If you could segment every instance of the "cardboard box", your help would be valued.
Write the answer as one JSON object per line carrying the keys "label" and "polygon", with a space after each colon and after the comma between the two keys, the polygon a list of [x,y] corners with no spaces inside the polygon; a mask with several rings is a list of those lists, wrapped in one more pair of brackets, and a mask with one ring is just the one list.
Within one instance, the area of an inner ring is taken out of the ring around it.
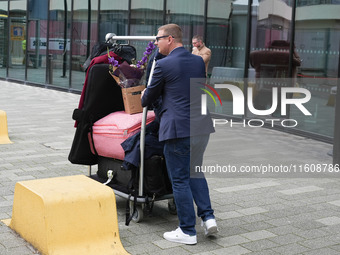
{"label": "cardboard box", "polygon": [[124,104],[125,112],[129,114],[139,113],[143,111],[143,108],[141,104],[141,90],[142,92],[145,88],[145,85],[139,85],[141,86],[137,86],[128,88],[122,88],[122,93]]}

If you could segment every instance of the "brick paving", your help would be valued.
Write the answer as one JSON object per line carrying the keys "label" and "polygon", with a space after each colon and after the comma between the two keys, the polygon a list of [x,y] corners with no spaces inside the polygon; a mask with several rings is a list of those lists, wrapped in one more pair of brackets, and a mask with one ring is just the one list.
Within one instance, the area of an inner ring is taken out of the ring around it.
{"label": "brick paving", "polygon": [[[205,238],[197,219],[198,244],[193,246],[177,244],[166,241],[162,237],[163,231],[174,230],[177,226],[177,217],[169,214],[166,201],[160,201],[155,204],[152,216],[146,217],[139,223],[131,222],[130,226],[125,226],[125,200],[117,196],[117,207],[120,235],[123,245],[130,254],[198,254],[202,255],[215,254],[257,254],[302,254],[306,255],[319,254],[340,254],[340,179],[336,178],[338,174],[325,174],[321,176],[311,173],[306,173],[296,176],[286,173],[282,174],[226,173],[207,174],[212,202],[220,231],[215,237]],[[6,219],[11,217],[15,183],[19,181],[82,174],[87,175],[89,169],[85,166],[71,164],[67,159],[75,131],[71,117],[73,110],[78,105],[79,95],[70,93],[0,81],[0,109],[7,113],[9,135],[14,144],[0,145],[0,219]],[[243,166],[289,166],[295,168],[305,164],[309,167],[313,164],[329,164],[333,161],[328,154],[332,149],[332,145],[268,129],[239,127],[218,126],[210,141],[205,157],[205,166],[231,166],[238,170]],[[1,222],[0,227],[0,254],[26,255],[31,254],[39,254],[36,250]]]}

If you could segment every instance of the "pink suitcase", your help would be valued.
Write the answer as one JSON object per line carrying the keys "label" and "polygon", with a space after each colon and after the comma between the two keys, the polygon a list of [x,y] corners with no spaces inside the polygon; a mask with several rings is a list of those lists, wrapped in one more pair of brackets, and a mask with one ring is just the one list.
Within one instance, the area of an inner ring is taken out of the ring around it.
{"label": "pink suitcase", "polygon": [[[93,142],[98,155],[100,156],[117,159],[124,160],[125,153],[121,145],[125,140],[138,132],[141,128],[141,124],[143,113],[139,113],[131,115],[126,113],[123,111],[119,111],[110,114],[95,122],[93,126]],[[147,117],[146,125],[154,120],[155,116],[154,112],[149,111]],[[91,147],[91,151],[95,154],[93,148],[93,144],[91,144],[91,134],[89,134],[89,139]]]}

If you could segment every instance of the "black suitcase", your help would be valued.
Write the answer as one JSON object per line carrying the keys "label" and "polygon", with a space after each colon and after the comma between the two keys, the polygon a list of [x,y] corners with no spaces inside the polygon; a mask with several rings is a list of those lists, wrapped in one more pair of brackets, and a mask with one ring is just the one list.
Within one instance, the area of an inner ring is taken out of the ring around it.
{"label": "black suitcase", "polygon": [[[133,168],[129,170],[124,169],[122,165],[123,161],[112,158],[100,157],[98,159],[98,168],[97,175],[103,183],[108,180],[108,171],[112,170],[113,177],[110,183],[106,184],[116,190],[120,191],[127,194],[131,194],[135,191],[138,191],[139,185],[139,168]],[[143,185],[143,196],[155,197],[159,197],[168,194],[172,194],[172,189],[170,181],[168,176],[166,167],[164,157],[155,155],[145,160],[144,168]]]}

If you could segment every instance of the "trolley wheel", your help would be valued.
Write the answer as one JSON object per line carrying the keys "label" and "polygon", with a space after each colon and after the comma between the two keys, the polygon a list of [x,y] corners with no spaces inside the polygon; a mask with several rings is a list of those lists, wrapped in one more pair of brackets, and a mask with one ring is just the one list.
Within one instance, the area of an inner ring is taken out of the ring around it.
{"label": "trolley wheel", "polygon": [[174,201],[174,199],[168,199],[168,207],[169,213],[173,215],[177,215],[177,210],[176,205]]}
{"label": "trolley wheel", "polygon": [[137,205],[136,207],[136,211],[134,213],[133,208],[133,203],[132,206],[130,204],[130,214],[133,214],[132,219],[133,222],[137,223],[143,220],[144,214],[143,209],[141,205]]}

